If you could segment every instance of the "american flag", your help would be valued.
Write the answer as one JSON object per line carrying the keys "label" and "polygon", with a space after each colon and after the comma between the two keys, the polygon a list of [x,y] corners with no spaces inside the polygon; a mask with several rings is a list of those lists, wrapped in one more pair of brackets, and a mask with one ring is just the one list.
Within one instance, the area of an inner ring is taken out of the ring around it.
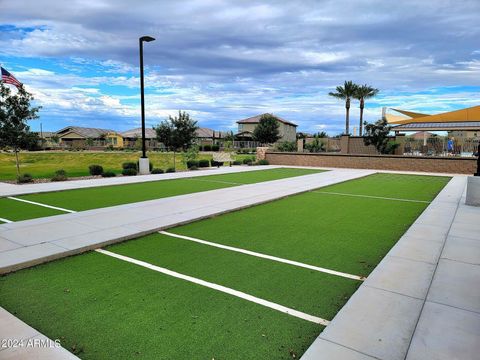
{"label": "american flag", "polygon": [[23,85],[10,73],[5,69],[2,66],[1,69],[2,81],[6,83],[7,84],[11,84],[17,87],[17,88]]}

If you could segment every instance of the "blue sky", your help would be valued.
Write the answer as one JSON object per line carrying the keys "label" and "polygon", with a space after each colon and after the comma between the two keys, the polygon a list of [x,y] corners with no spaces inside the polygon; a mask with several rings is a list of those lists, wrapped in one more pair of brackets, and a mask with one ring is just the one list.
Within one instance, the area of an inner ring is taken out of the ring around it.
{"label": "blue sky", "polygon": [[[2,3],[0,14],[0,63],[26,85],[41,106],[40,119],[30,123],[33,129],[55,130],[70,125],[108,128],[120,131],[139,126],[138,36],[149,34],[157,41],[145,45],[147,124],[153,125],[181,109],[190,112],[201,126],[222,130],[235,130],[237,120],[264,112],[271,112],[299,124],[299,130],[313,132],[324,130],[331,134],[340,133],[344,127],[343,103],[326,95],[346,79],[380,88],[379,96],[367,102],[366,121],[376,121],[383,106],[400,108],[429,113],[436,113],[480,104],[480,50],[478,18],[480,1],[404,1],[394,2],[378,0],[341,1],[222,1],[218,0],[182,1],[73,0],[68,2],[16,0]],[[353,127],[358,124],[358,104],[353,102],[351,121]]]}

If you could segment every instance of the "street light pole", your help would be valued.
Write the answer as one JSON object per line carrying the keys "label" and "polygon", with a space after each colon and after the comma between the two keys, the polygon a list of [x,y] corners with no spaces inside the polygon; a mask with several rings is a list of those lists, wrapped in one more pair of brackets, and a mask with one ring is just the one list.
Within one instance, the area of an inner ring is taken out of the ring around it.
{"label": "street light pole", "polygon": [[140,72],[141,99],[141,114],[142,136],[142,156],[139,160],[139,170],[140,174],[149,174],[150,172],[148,159],[146,155],[146,147],[145,124],[145,111],[144,88],[144,76],[143,53],[143,42],[150,42],[156,40],[152,37],[148,36],[143,36],[139,38]]}

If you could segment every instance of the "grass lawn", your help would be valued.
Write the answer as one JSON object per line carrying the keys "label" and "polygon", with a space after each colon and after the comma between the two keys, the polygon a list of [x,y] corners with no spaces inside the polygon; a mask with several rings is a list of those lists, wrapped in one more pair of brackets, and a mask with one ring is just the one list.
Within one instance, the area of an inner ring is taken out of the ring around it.
{"label": "grass lawn", "polygon": [[[85,359],[129,359],[133,358],[164,359],[289,359],[300,357],[322,330],[323,326],[217,291],[95,252],[91,252],[26,269],[0,278],[0,305],[52,339],[61,338],[62,345]],[[429,203],[411,202],[327,194],[313,191],[171,229],[172,232],[357,275],[368,275]],[[361,283],[357,281],[168,236],[159,234],[152,235],[110,246],[106,250],[240,291],[308,314],[331,320]],[[450,178],[379,174],[320,189],[317,191],[431,201]]]}
{"label": "grass lawn", "polygon": [[[248,184],[316,173],[322,170],[286,168],[273,169],[253,171],[238,173],[204,176],[200,177],[121,185],[109,186],[26,195],[19,198],[76,211],[82,211],[97,208],[106,207],[179,195],[235,186],[242,184]],[[34,205],[22,203],[9,199],[0,199],[0,218],[16,221],[46,216],[55,215],[62,212]]]}
{"label": "grass lawn", "polygon": [[[97,164],[103,166],[105,171],[109,170],[118,174],[121,173],[122,163],[131,161],[136,162],[142,153],[138,152],[66,152],[23,152],[19,154],[21,169],[21,173],[29,173],[35,178],[51,178],[54,174],[56,170],[64,169],[69,177],[89,176],[88,165]],[[16,171],[15,158],[14,154],[6,153],[0,153],[0,180],[12,180],[16,179]],[[173,153],[149,152],[148,155],[155,168],[160,168],[164,169],[173,166]],[[176,165],[177,169],[185,169],[181,154],[176,154]],[[211,155],[201,154],[198,159],[212,159]],[[251,157],[254,155],[237,155],[238,160],[247,157]]]}

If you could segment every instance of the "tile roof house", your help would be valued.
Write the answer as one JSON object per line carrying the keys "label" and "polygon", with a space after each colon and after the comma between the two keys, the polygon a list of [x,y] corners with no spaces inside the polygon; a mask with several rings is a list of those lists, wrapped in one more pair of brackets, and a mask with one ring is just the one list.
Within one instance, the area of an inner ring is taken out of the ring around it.
{"label": "tile roof house", "polygon": [[[105,146],[107,137],[108,135],[117,133],[113,130],[109,129],[93,128],[82,127],[72,126],[68,126],[56,132],[56,134],[60,140],[60,144],[62,147],[75,148],[84,148],[94,146]],[[87,143],[91,142],[91,144]]]}
{"label": "tile roof house", "polygon": [[270,114],[264,113],[266,114],[261,114],[241,120],[237,121],[238,127],[238,132],[235,137],[242,138],[252,138],[253,132],[255,128],[259,123],[262,116],[265,115],[273,115],[278,120],[279,126],[280,137],[279,141],[287,141],[292,142],[296,141],[296,129],[298,125],[294,123],[284,119],[276,115]]}

